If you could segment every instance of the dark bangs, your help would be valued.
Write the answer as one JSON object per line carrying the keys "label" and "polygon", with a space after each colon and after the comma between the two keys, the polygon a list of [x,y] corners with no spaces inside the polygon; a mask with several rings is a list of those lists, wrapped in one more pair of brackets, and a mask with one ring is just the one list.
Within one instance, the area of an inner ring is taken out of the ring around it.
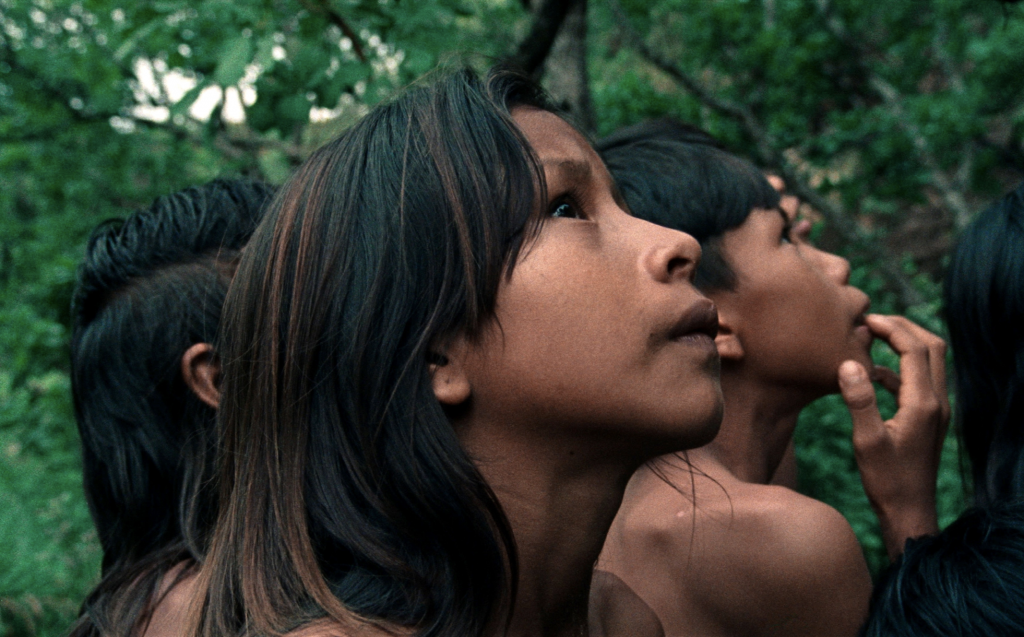
{"label": "dark bangs", "polygon": [[657,121],[625,129],[599,142],[597,148],[619,187],[634,216],[690,234],[699,241],[705,251],[694,281],[701,290],[735,289],[735,275],[718,250],[718,240],[724,233],[741,225],[753,209],[775,209],[779,203],[779,195],[759,169],[752,164],[712,145],[716,140],[698,130],[684,125],[668,126],[663,122]]}
{"label": "dark bangs", "polygon": [[[340,139],[317,152],[318,157],[342,157],[331,166],[333,187],[324,189],[318,208],[338,210],[324,236],[342,236],[351,232],[363,238],[363,248],[376,244],[371,238],[387,235],[395,239],[378,244],[361,258],[370,259],[377,274],[372,287],[400,285],[399,281],[416,279],[423,298],[444,299],[450,307],[433,306],[429,339],[456,328],[474,329],[492,312],[501,275],[510,275],[523,244],[538,232],[542,218],[536,204],[544,199],[544,172],[510,114],[517,106],[547,107],[541,92],[514,72],[494,72],[482,82],[467,70],[422,87],[414,87],[397,100],[375,110]],[[361,296],[364,290],[349,291]]]}
{"label": "dark bangs", "polygon": [[702,243],[742,224],[753,209],[772,209],[778,206],[779,196],[760,170],[748,162],[719,149],[703,144],[690,144],[667,140],[646,140],[635,144],[618,146],[608,151],[599,150],[630,206],[634,215],[690,234]]}

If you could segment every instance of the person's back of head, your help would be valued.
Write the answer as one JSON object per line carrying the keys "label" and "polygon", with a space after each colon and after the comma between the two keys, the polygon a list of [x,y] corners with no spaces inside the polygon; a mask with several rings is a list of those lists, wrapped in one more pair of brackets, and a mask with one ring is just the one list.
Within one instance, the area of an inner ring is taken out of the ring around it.
{"label": "person's back of head", "polygon": [[970,509],[938,535],[909,541],[901,558],[888,569],[876,586],[867,623],[861,632],[861,637],[895,637],[927,635],[937,637],[982,637],[1024,634],[1024,606],[1020,601],[1024,595],[1024,502],[1003,502],[989,507]]}
{"label": "person's back of head", "polygon": [[751,163],[723,150],[720,142],[701,130],[670,118],[663,118],[642,123],[622,129],[599,141],[596,147],[615,180],[633,215],[660,225],[680,230],[695,237],[702,246],[703,254],[696,278],[696,285],[704,291],[735,288],[735,276],[720,252],[720,238],[727,231],[739,227],[754,209],[772,209],[779,205],[779,195],[761,171]]}
{"label": "person's back of head", "polygon": [[[100,633],[131,631],[132,625],[104,625],[114,619],[102,609],[118,607],[107,597],[155,568],[162,572],[181,559],[195,556],[182,535],[186,510],[195,504],[197,515],[202,515],[202,504],[186,501],[185,485],[190,473],[202,470],[204,450],[215,420],[215,409],[191,391],[182,373],[183,354],[192,346],[215,341],[224,297],[240,250],[252,234],[272,193],[269,186],[245,181],[219,180],[157,199],[148,209],[137,211],[124,220],[108,220],[94,230],[79,270],[72,306],[71,380],[75,411],[82,442],[84,488],[103,551],[103,580],[82,607]],[[133,603],[136,609],[120,615],[123,619],[143,611],[147,595],[142,592]],[[155,587],[159,578],[149,578],[148,586]]]}
{"label": "person's back of head", "polygon": [[1024,184],[979,215],[963,233],[952,255],[945,282],[944,303],[954,361],[956,397],[956,424],[962,447],[970,462],[976,501],[978,505],[1024,496],[1024,189]]}

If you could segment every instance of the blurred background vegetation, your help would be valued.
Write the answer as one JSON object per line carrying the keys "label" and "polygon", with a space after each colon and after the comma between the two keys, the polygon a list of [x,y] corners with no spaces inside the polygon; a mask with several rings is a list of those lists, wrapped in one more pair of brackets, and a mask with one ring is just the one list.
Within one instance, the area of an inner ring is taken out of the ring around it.
{"label": "blurred background vegetation", "polygon": [[[735,152],[784,177],[816,223],[817,242],[852,259],[855,283],[871,293],[876,311],[900,312],[941,333],[939,294],[944,255],[971,216],[1024,177],[1024,73],[1024,8],[995,0],[616,0],[204,0],[0,0],[0,636],[59,635],[67,629],[84,594],[96,580],[100,555],[83,498],[67,368],[69,296],[87,232],[99,221],[146,205],[153,197],[219,176],[247,176],[279,183],[312,149],[354,121],[371,106],[441,62],[483,66],[509,58],[536,74],[583,128],[598,136],[648,117],[672,114],[718,135]],[[839,508],[851,520],[875,571],[887,560],[852,460],[849,419],[838,398],[825,398],[805,411],[796,436],[802,490]],[[941,522],[946,524],[964,507],[955,447],[949,440],[940,480]],[[892,353],[877,345],[876,359],[895,365]]]}

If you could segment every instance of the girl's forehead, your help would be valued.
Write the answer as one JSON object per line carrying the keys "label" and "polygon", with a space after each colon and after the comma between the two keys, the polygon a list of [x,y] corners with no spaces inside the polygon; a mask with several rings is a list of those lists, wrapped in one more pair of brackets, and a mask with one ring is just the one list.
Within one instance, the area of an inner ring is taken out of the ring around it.
{"label": "girl's forehead", "polygon": [[562,118],[548,111],[531,107],[521,107],[513,110],[512,117],[530,144],[541,163],[563,160],[590,160],[597,155],[585,138]]}

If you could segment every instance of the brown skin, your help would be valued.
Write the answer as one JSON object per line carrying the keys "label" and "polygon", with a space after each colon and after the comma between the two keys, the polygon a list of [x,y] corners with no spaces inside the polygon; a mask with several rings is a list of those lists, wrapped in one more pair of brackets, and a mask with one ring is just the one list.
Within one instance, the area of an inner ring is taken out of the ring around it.
{"label": "brown skin", "polygon": [[880,522],[882,534],[890,559],[894,559],[902,553],[906,539],[938,532],[935,502],[937,472],[950,414],[944,363],[946,346],[943,340],[902,317],[868,315],[868,324],[875,333],[890,344],[900,355],[901,375],[884,368],[874,367],[876,380],[897,397],[900,408],[892,418],[883,422],[878,410],[874,391],[866,369],[854,361],[845,361],[839,370],[839,384],[853,420],[853,447],[865,491]]}
{"label": "brown skin", "polygon": [[142,633],[142,637],[175,637],[179,636],[188,619],[188,605],[194,592],[196,583],[196,572],[185,575],[181,580],[175,582],[182,570],[187,567],[187,563],[183,562],[175,566],[164,576],[161,584],[155,596],[157,603]]}
{"label": "brown skin", "polygon": [[605,571],[596,570],[592,580],[589,607],[589,637],[609,637],[614,635],[654,637],[664,637],[664,630],[656,613],[618,577]]}
{"label": "brown skin", "polygon": [[[616,575],[659,615],[667,636],[702,635],[855,635],[867,612],[871,581],[858,543],[847,521],[835,509],[785,488],[768,484],[790,444],[799,411],[817,397],[840,390],[838,370],[870,366],[868,350],[872,337],[882,337],[900,354],[904,380],[899,392],[900,410],[890,423],[882,423],[872,398],[868,401],[861,383],[843,381],[861,401],[853,410],[856,444],[866,486],[883,510],[892,511],[892,536],[929,527],[926,516],[896,514],[901,504],[912,503],[916,511],[926,510],[929,460],[912,463],[901,478],[889,463],[909,461],[936,447],[930,434],[943,416],[937,378],[942,377],[941,359],[931,355],[940,339],[898,317],[865,316],[867,296],[848,285],[849,265],[843,258],[817,250],[807,242],[808,223],[797,224],[787,236],[788,217],[779,211],[754,210],[743,225],[723,235],[723,253],[737,275],[737,289],[709,294],[720,310],[720,330],[716,341],[721,357],[725,411],[720,435],[711,443],[688,453],[694,471],[675,455],[666,456],[638,471],[631,481],[597,566]],[[871,433],[871,443],[858,442],[858,431]],[[898,495],[909,486],[918,489],[901,501]],[[900,487],[884,490],[895,475]],[[931,472],[932,504],[934,500],[934,476]],[[895,373],[884,376],[891,386]]]}
{"label": "brown skin", "polygon": [[219,360],[212,345],[208,343],[202,342],[191,345],[183,354],[181,360],[181,371],[183,380],[192,392],[201,400],[211,408],[218,409],[220,400],[220,379],[221,369]]}
{"label": "brown skin", "polygon": [[[718,430],[722,406],[717,353],[712,336],[714,329],[713,305],[691,285],[701,248],[691,237],[629,216],[606,169],[587,141],[560,118],[544,111],[522,108],[512,114],[544,167],[549,199],[538,205],[548,216],[538,237],[526,246],[511,276],[499,288],[494,319],[479,335],[455,337],[438,349],[445,362],[431,369],[436,399],[460,416],[453,423],[462,443],[497,496],[511,524],[517,544],[520,574],[516,600],[507,632],[505,617],[495,617],[488,634],[516,637],[575,637],[588,634],[588,603],[593,567],[631,474],[646,460],[673,449],[706,444]],[[645,617],[652,637],[660,635],[660,625],[629,599],[596,621],[594,634],[637,636],[629,616]],[[312,625],[301,631],[302,637],[391,634],[383,629]]]}
{"label": "brown skin", "polygon": [[[514,117],[544,167],[550,199],[544,207],[551,216],[498,293],[495,321],[477,337],[456,339],[444,352],[449,362],[434,372],[434,392],[443,404],[460,405],[465,415],[454,424],[463,444],[498,497],[512,525],[519,553],[520,581],[508,636],[564,636],[585,634],[592,570],[631,473],[646,460],[675,448],[688,448],[708,442],[717,432],[721,411],[717,353],[711,337],[698,329],[714,331],[714,325],[694,319],[714,308],[691,284],[700,249],[692,237],[636,219],[626,212],[606,168],[586,140],[556,115],[533,109],[516,109]],[[679,323],[689,321],[685,337],[678,334]]]}
{"label": "brown skin", "polygon": [[[794,441],[791,441],[786,450],[771,480],[771,484],[788,487],[793,490],[798,490],[799,480]],[[781,194],[778,206],[786,215],[787,219],[797,219],[801,203],[799,199],[791,194],[787,194],[784,180],[774,174],[766,174],[767,181]]]}
{"label": "brown skin", "polygon": [[[722,410],[718,355],[714,342],[716,319],[713,304],[692,286],[701,248],[692,237],[629,216],[602,161],[584,138],[560,118],[548,112],[523,108],[512,114],[544,168],[549,198],[537,206],[547,216],[539,235],[525,246],[512,275],[499,287],[494,318],[479,335],[455,337],[438,349],[446,363],[431,368],[436,399],[459,415],[454,425],[461,441],[498,498],[512,526],[518,551],[520,577],[509,629],[505,630],[505,617],[495,617],[491,634],[512,637],[576,637],[588,633],[588,603],[593,567],[631,474],[645,461],[671,450],[706,444],[718,431]],[[634,598],[621,601],[594,621],[595,635],[662,635],[656,617]],[[292,637],[409,634],[410,630],[360,625],[355,618],[350,626],[320,622],[301,628]],[[182,363],[188,376],[197,380],[195,389],[213,398],[217,369],[197,364],[206,352]]]}

